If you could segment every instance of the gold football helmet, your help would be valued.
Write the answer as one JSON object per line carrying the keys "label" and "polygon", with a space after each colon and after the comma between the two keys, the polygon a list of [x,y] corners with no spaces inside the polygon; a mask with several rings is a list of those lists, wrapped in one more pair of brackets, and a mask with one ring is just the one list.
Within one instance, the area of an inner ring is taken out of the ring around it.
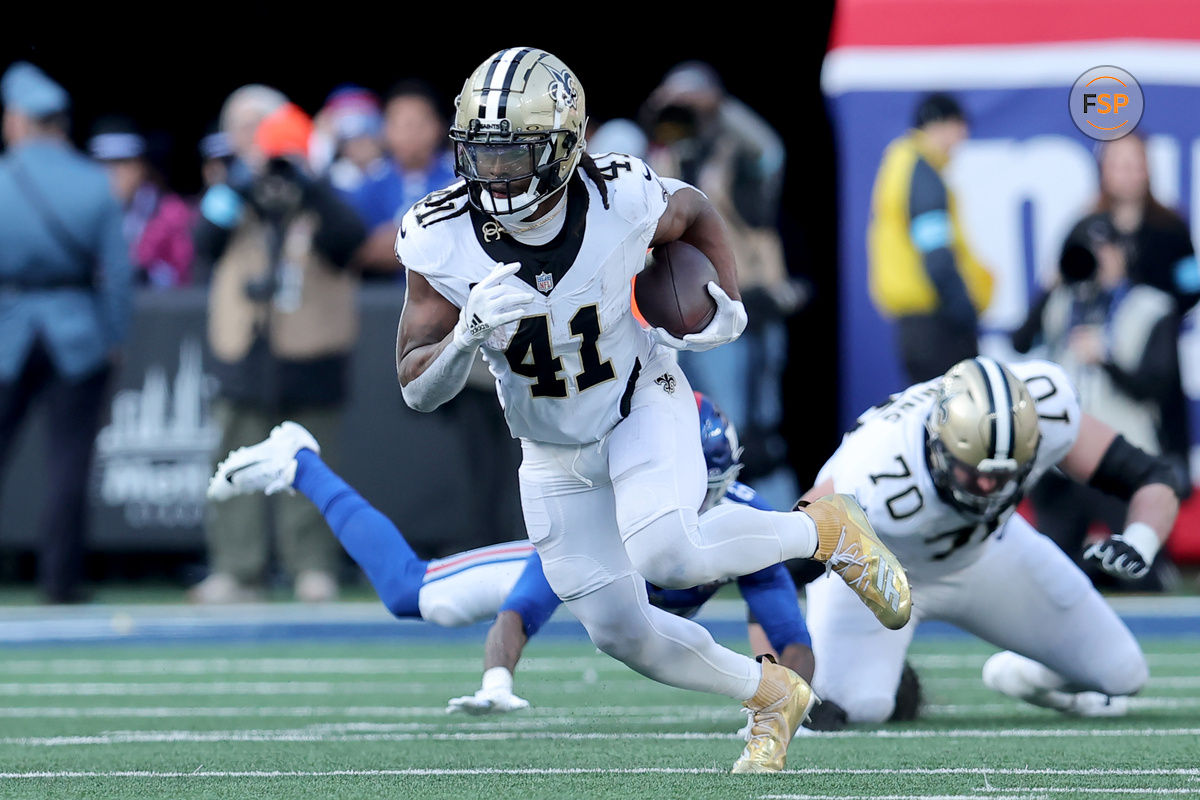
{"label": "gold football helmet", "polygon": [[990,358],[979,357],[959,362],[944,375],[935,404],[926,422],[932,477],[939,490],[949,495],[961,510],[982,520],[992,519],[1015,501],[1033,466],[1040,439],[1036,406],[1025,384],[1004,366]]}
{"label": "gold football helmet", "polygon": [[450,135],[455,145],[455,168],[458,175],[466,179],[471,203],[480,210],[499,217],[534,209],[542,200],[565,187],[584,151],[586,118],[584,92],[573,72],[561,60],[546,51],[534,48],[507,48],[488,58],[469,76],[455,102],[456,111]]}

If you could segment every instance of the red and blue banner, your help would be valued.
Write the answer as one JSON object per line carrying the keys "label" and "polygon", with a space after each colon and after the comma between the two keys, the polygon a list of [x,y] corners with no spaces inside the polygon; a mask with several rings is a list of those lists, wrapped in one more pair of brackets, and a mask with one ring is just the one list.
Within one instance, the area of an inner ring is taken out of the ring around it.
{"label": "red and blue banner", "polygon": [[[972,136],[956,153],[947,175],[974,251],[996,276],[995,299],[983,317],[985,353],[1007,357],[1006,333],[1021,323],[1040,283],[1053,276],[1064,235],[1097,198],[1096,142],[1078,131],[1067,110],[1073,81],[1091,67],[1112,63],[1134,74],[1145,93],[1145,111],[1137,130],[1148,139],[1153,191],[1162,202],[1179,210],[1195,231],[1200,221],[1200,15],[1189,2],[1044,2],[1029,0],[842,0],[838,6],[822,79],[837,137],[840,201],[841,421],[844,427],[862,410],[904,386],[892,338],[892,325],[878,313],[868,297],[866,235],[873,181],[886,145],[906,131],[919,98],[934,89],[954,93],[968,114]],[[1200,340],[1190,334],[1182,342],[1186,387],[1193,398],[1200,397]]]}

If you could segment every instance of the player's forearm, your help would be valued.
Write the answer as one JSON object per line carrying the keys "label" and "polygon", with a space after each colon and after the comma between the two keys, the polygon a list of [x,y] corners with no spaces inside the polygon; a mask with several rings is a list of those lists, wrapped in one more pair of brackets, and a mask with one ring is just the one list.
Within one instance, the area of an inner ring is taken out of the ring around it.
{"label": "player's forearm", "polygon": [[741,295],[738,287],[736,259],[730,241],[728,228],[720,215],[709,201],[699,194],[695,216],[679,238],[702,251],[713,264],[717,271],[719,285],[733,300],[741,300]]}
{"label": "player's forearm", "polygon": [[452,330],[439,342],[415,348],[404,354],[396,365],[405,403],[412,409],[423,412],[432,411],[458,394],[464,388],[478,349],[460,346]]}
{"label": "player's forearm", "polygon": [[485,645],[485,670],[497,667],[502,667],[513,673],[527,641],[521,618],[515,611],[500,611],[489,631]]}
{"label": "player's forearm", "polygon": [[1126,523],[1127,529],[1138,522],[1151,528],[1158,537],[1159,544],[1164,543],[1174,525],[1179,507],[1178,499],[1173,489],[1163,483],[1154,483],[1143,486],[1134,493],[1130,500]]}

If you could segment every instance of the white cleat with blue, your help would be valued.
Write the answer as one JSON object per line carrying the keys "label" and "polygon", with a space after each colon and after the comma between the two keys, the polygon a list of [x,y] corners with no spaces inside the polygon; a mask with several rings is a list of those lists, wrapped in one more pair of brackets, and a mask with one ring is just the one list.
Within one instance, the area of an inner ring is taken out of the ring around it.
{"label": "white cleat with blue", "polygon": [[270,495],[280,491],[293,492],[292,485],[297,468],[296,455],[301,449],[309,449],[318,454],[321,450],[316,440],[303,426],[291,421],[285,421],[273,429],[267,439],[258,443],[233,450],[218,466],[209,484],[207,495],[210,499],[218,501],[241,495],[260,492]]}

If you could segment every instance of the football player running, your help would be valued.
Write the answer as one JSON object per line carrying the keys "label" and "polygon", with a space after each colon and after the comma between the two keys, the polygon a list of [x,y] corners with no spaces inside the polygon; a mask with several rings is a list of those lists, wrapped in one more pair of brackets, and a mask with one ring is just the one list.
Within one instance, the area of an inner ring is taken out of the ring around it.
{"label": "football player running", "polygon": [[[787,559],[815,557],[836,569],[885,626],[899,628],[910,612],[907,580],[900,565],[875,537],[860,509],[848,496],[821,497],[801,513],[775,512],[729,503],[698,514],[705,483],[692,394],[670,348],[705,350],[738,338],[747,321],[736,284],[736,268],[724,223],[704,195],[680,181],[662,180],[640,159],[614,153],[592,159],[585,151],[585,97],[577,78],[561,60],[536,48],[509,48],[490,56],[469,76],[458,99],[451,134],[460,181],[417,204],[403,217],[395,249],[407,275],[407,296],[397,335],[397,369],[405,400],[415,410],[432,411],[461,391],[477,351],[488,361],[511,433],[522,441],[523,457],[519,477],[524,519],[550,585],[587,630],[597,647],[650,678],[678,687],[723,694],[743,702],[753,716],[750,740],[733,771],[768,772],[783,769],[787,744],[816,698],[803,678],[765,658],[761,663],[717,645],[702,626],[649,605],[643,578],[665,588],[683,588],[754,572]],[[706,253],[720,279],[708,285],[718,310],[705,330],[681,338],[640,328],[630,309],[631,278],[642,269],[647,247],[682,239]]]}
{"label": "football player running", "polygon": [[[396,617],[422,619],[447,628],[497,618],[488,638],[483,685],[477,693],[451,700],[447,710],[481,714],[525,709],[529,703],[513,693],[513,673],[527,640],[535,635],[561,603],[547,583],[538,557],[527,540],[501,543],[431,561],[418,558],[396,526],[339,477],[320,459],[318,443],[305,428],[289,420],[276,427],[265,441],[233,451],[217,466],[207,492],[214,501],[254,492],[299,491],[319,508],[337,538],[367,575],[385,606]],[[781,563],[737,579],[738,586],[782,664],[811,680],[813,665],[810,642],[791,577]],[[741,466],[737,432],[710,400],[697,393],[701,440],[709,479],[701,512],[722,502],[740,502],[759,508],[769,508],[753,489],[735,481]],[[684,590],[667,590],[648,584],[646,588],[653,605],[689,618],[716,593],[723,581]]]}
{"label": "football player running", "polygon": [[1178,508],[1170,466],[1134,446],[1102,422],[1081,412],[1075,392],[1060,366],[1041,360],[1007,365],[982,357],[960,362],[940,378],[913,386],[863,415],[822,470],[808,498],[832,491],[855,493],[878,534],[903,562],[913,579],[913,620],[901,630],[883,629],[837,581],[819,579],[808,586],[808,619],[816,660],[815,687],[825,699],[844,707],[850,721],[881,722],[889,717],[904,658],[917,624],[926,619],[945,620],[1003,649],[983,666],[983,681],[990,688],[1034,704],[1085,716],[1119,715],[1147,679],[1147,664],[1133,635],[1070,558],[1013,510],[1024,493],[1046,470],[1057,467],[1067,475],[1130,502],[1126,528],[1085,553],[1111,573],[1131,578],[1145,573],[1173,525]]}
{"label": "football player running", "polygon": [[[526,707],[528,703],[512,695],[512,675],[527,642],[561,602],[545,579],[539,557],[534,554],[500,610],[487,636],[482,686],[475,694],[451,699],[447,711],[486,714]],[[776,564],[755,573],[737,578],[738,587],[755,619],[764,619],[763,632],[779,663],[797,673],[807,681],[813,677],[813,659],[810,639],[798,604],[786,593],[795,585],[783,564]],[[720,503],[741,503],[756,508],[771,508],[752,488],[735,480],[742,467],[740,460],[741,449],[734,426],[707,397],[695,392],[700,418],[700,439],[708,474],[707,489],[700,510],[701,514]],[[692,617],[727,581],[722,580],[687,589],[664,589],[647,582],[646,589],[652,605],[681,616]]]}

